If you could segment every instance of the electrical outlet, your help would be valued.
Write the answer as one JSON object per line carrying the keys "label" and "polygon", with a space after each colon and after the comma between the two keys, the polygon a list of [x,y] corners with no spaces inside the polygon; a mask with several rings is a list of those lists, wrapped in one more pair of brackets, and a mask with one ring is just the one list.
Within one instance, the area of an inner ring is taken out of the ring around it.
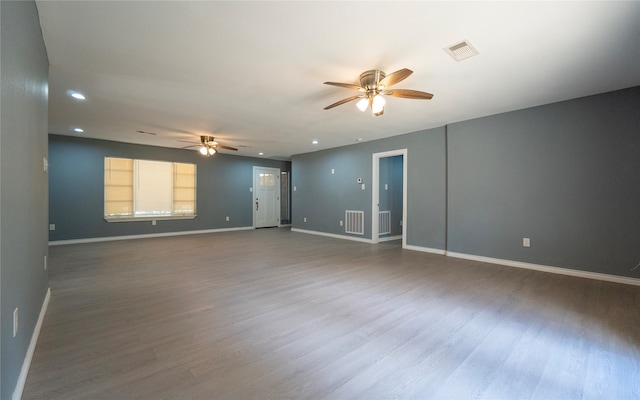
{"label": "electrical outlet", "polygon": [[154,227],[157,223],[156,220],[152,220],[152,224]]}
{"label": "electrical outlet", "polygon": [[253,192],[253,188],[251,186],[249,189],[249,192]]}
{"label": "electrical outlet", "polygon": [[230,220],[229,216],[226,216],[226,221],[229,221]]}
{"label": "electrical outlet", "polygon": [[523,239],[522,243],[523,247],[530,247],[530,238],[523,238]]}
{"label": "electrical outlet", "polygon": [[339,226],[343,226],[344,222],[343,224],[343,220],[340,220],[339,222]]}
{"label": "electrical outlet", "polygon": [[14,310],[13,315],[13,337],[16,337],[18,332],[18,309],[17,306]]}
{"label": "electrical outlet", "polygon": [[49,230],[51,231],[55,231],[56,227],[55,224],[49,224]]}
{"label": "electrical outlet", "polygon": [[307,222],[307,218],[305,216],[303,219],[303,222],[307,223],[305,222]]}

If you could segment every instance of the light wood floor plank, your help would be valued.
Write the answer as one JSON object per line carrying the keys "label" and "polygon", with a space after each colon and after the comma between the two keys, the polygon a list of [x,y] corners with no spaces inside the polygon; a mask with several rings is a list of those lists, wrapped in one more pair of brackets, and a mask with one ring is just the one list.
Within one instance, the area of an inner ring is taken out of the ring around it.
{"label": "light wood floor plank", "polygon": [[490,399],[551,398],[640,399],[640,288],[636,287],[512,268],[400,249],[399,241],[372,245],[293,232],[288,229],[257,230],[51,247],[49,257],[52,294],[22,399],[377,399],[479,398]]}

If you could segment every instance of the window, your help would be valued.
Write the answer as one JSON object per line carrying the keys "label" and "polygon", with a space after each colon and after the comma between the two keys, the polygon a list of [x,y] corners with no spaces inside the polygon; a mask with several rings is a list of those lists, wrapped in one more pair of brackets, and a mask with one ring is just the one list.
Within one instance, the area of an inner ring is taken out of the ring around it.
{"label": "window", "polygon": [[180,218],[193,218],[196,214],[196,168],[195,164],[130,159],[109,157],[105,157],[104,194],[104,218],[108,221],[121,221]]}

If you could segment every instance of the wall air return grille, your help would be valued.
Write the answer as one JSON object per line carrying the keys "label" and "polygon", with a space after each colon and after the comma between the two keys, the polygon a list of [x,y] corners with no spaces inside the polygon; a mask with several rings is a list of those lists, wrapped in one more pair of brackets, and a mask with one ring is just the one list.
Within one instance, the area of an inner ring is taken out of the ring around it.
{"label": "wall air return grille", "polygon": [[478,50],[467,40],[454,44],[444,49],[454,60],[458,62],[471,57],[479,54]]}
{"label": "wall air return grille", "polygon": [[360,211],[346,210],[345,215],[345,233],[361,235],[364,235],[364,211]]}
{"label": "wall air return grille", "polygon": [[391,228],[390,226],[391,222],[390,215],[390,211],[380,211],[379,214],[379,233],[380,235],[389,234],[391,233]]}

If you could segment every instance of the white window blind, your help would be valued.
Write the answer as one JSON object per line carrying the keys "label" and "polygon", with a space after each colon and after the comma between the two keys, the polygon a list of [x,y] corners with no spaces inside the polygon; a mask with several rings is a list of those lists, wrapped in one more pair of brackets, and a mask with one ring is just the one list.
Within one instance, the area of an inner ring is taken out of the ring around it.
{"label": "white window blind", "polygon": [[174,176],[173,183],[173,215],[195,215],[196,197],[196,173],[195,164],[173,163],[173,172]]}
{"label": "white window blind", "polygon": [[104,209],[105,217],[120,217],[133,215],[133,160],[127,159],[109,157],[105,157],[105,177],[104,184],[105,196]]}
{"label": "white window blind", "polygon": [[196,209],[196,171],[195,164],[117,158],[105,157],[105,191],[104,214],[105,219],[113,221],[161,218],[190,218],[195,217]]}
{"label": "white window blind", "polygon": [[172,212],[173,194],[173,172],[172,163],[156,161],[140,160],[134,160],[134,181],[135,185],[134,196],[135,217],[154,216],[170,216]]}

